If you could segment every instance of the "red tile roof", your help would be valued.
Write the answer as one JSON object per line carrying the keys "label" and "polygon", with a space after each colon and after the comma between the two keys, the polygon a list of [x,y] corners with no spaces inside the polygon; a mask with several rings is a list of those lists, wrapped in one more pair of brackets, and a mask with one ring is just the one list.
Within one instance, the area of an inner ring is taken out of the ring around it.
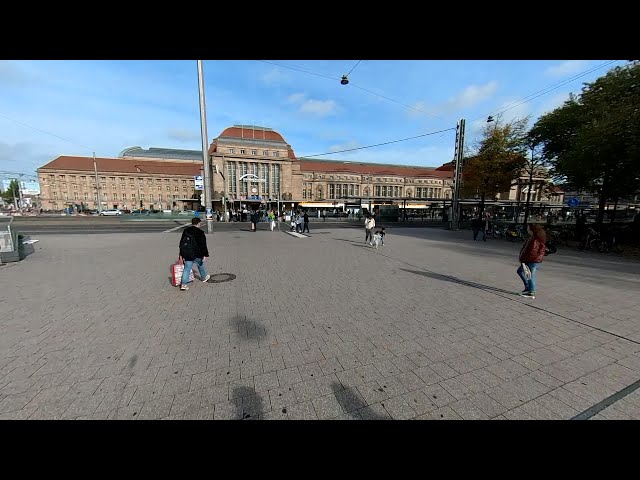
{"label": "red tile roof", "polygon": [[301,165],[301,171],[306,172],[354,173],[359,174],[389,175],[411,177],[424,177],[451,178],[451,172],[447,171],[441,171],[433,168],[406,166],[366,164],[346,162],[348,163],[329,161],[300,159]]}
{"label": "red tile roof", "polygon": [[[96,165],[99,173],[113,172],[114,173],[145,173],[159,175],[199,175],[202,167],[202,162],[162,162],[137,159],[107,158],[96,158]],[[88,157],[61,156],[39,168],[41,169],[47,169],[94,172],[93,157]]]}
{"label": "red tile roof", "polygon": [[260,128],[261,127],[252,128],[248,126],[244,128],[233,126],[225,129],[220,135],[220,137],[230,137],[252,139],[261,139],[286,143],[283,137],[277,132],[273,130]]}

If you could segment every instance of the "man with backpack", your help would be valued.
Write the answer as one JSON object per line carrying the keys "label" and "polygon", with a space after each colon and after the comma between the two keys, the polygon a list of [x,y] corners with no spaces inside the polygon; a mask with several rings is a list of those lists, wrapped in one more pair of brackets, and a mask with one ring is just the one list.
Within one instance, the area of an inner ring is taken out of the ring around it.
{"label": "man with backpack", "polygon": [[189,275],[192,269],[194,263],[198,266],[200,277],[203,282],[207,282],[211,276],[206,273],[204,266],[204,259],[209,256],[207,245],[206,236],[204,232],[198,227],[201,221],[198,217],[191,220],[192,225],[184,229],[179,245],[180,249],[180,255],[184,261],[184,271],[182,276],[180,290],[184,291],[188,290]]}

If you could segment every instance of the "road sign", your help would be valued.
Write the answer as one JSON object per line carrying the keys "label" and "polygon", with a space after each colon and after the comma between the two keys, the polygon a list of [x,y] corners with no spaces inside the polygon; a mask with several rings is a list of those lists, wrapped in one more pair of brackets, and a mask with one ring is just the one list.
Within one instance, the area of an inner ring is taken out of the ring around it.
{"label": "road sign", "polygon": [[572,198],[568,200],[568,205],[571,207],[575,207],[579,205],[579,199],[575,197]]}
{"label": "road sign", "polygon": [[198,176],[194,176],[195,188],[195,190],[200,190],[200,191],[204,190],[204,188],[203,177],[200,175],[196,175]]}

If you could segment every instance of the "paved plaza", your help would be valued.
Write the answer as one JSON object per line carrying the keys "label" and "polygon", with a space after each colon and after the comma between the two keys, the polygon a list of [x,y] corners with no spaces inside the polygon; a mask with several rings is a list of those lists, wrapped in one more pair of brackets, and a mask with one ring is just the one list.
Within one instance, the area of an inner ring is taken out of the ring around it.
{"label": "paved plaza", "polygon": [[0,266],[0,419],[575,419],[640,419],[640,306],[640,262],[610,256],[562,250],[546,259],[538,273],[538,296],[534,301],[516,295],[523,287],[515,272],[520,245],[504,241],[472,242],[470,232],[454,232],[433,228],[388,228],[385,246],[376,250],[364,244],[364,229],[313,227],[310,236],[301,238],[277,231],[248,232],[248,224],[207,235],[211,257],[205,264],[209,274],[230,273],[237,276],[230,281],[206,284],[196,281],[186,293],[169,285],[169,265],[175,261],[180,231],[85,235],[42,235],[34,253],[19,263]]}

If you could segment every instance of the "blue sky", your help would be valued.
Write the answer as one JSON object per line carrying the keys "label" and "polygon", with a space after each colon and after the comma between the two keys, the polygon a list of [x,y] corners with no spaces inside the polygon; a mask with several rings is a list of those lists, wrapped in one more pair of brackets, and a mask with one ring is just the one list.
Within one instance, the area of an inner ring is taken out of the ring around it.
{"label": "blue sky", "polygon": [[[351,70],[358,60],[296,61],[215,61],[204,61],[209,142],[226,127],[238,123],[264,125],[279,131],[300,157],[391,141],[454,127],[459,118],[467,119],[466,143],[472,145],[488,114],[493,115],[541,90],[561,83],[603,64],[607,60],[495,61],[397,61],[363,60],[352,70],[349,86],[340,85],[339,78]],[[199,149],[201,144],[196,62],[192,61],[0,61],[0,170],[33,174],[35,169],[60,155],[82,155],[115,156],[128,146]],[[439,166],[453,157],[455,130],[413,140],[357,151],[320,156],[324,158],[429,166]],[[530,116],[532,122],[542,113],[561,105],[571,92],[580,92],[583,82],[592,81],[623,61],[617,61],[502,113],[505,120]]]}

